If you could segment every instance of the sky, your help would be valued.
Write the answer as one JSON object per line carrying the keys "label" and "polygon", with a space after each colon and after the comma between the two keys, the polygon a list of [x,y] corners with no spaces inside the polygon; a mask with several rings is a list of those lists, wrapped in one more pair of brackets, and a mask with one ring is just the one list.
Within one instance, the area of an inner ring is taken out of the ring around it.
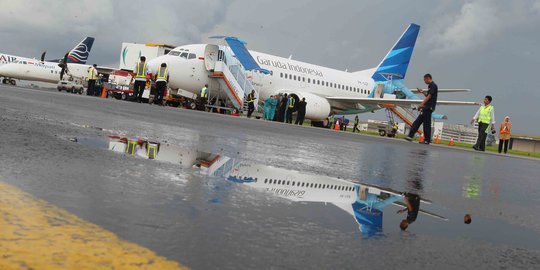
{"label": "sky", "polygon": [[[155,3],[147,1],[101,0],[86,1],[70,0],[0,0],[0,52],[14,55],[39,57],[42,51],[47,50],[48,59],[60,57],[86,36],[96,37],[89,62],[114,67],[118,66],[122,42],[152,43],[164,43],[178,46],[209,41],[207,37],[214,35],[238,36],[249,43],[247,48],[310,63],[342,70],[355,71],[376,67],[408,25],[413,22],[422,26],[405,81],[409,88],[424,87],[422,75],[430,72],[440,88],[467,88],[473,91],[469,93],[439,94],[439,100],[454,100],[481,101],[485,95],[493,95],[496,117],[499,124],[506,115],[511,117],[515,133],[540,134],[540,114],[536,109],[540,94],[537,84],[540,68],[540,35],[537,27],[540,23],[540,0],[517,0],[511,1],[477,0],[464,1],[458,0],[377,1],[357,0],[310,1],[306,0],[285,1],[233,0],[224,1],[210,0],[163,0]],[[436,111],[448,115],[450,123],[468,123],[478,108],[439,106]],[[363,118],[375,118],[383,113],[367,114]]]}

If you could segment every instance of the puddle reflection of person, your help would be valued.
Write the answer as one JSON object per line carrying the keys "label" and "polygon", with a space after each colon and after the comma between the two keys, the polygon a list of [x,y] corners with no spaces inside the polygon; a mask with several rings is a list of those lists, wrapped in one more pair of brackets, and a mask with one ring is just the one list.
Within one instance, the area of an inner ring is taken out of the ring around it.
{"label": "puddle reflection of person", "polygon": [[407,207],[397,211],[397,213],[402,213],[406,211],[407,211],[407,215],[406,219],[402,220],[400,224],[400,226],[401,230],[405,230],[408,228],[409,224],[414,223],[417,218],[420,207],[420,198],[419,196],[415,194],[405,193],[404,196],[404,201]]}

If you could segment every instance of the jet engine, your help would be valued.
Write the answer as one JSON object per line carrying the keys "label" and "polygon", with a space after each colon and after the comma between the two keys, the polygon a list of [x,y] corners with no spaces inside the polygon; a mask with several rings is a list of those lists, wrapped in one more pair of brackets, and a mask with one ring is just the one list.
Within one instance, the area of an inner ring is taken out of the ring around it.
{"label": "jet engine", "polygon": [[306,113],[305,118],[312,120],[325,120],[330,115],[331,109],[330,104],[327,99],[311,93],[304,92],[291,90],[289,91],[284,90],[280,93],[286,93],[293,96],[297,101],[297,102],[304,98],[306,99]]}

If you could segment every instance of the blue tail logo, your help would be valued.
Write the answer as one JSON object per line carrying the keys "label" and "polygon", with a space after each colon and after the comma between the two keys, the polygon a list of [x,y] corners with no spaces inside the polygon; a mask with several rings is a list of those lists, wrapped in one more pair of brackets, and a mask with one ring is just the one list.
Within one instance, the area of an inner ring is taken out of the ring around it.
{"label": "blue tail logo", "polygon": [[372,77],[373,80],[377,82],[388,80],[390,76],[395,79],[404,79],[407,71],[408,67],[420,29],[420,26],[415,24],[411,24],[409,26],[394,46],[388,53],[381,63],[380,63]]}
{"label": "blue tail logo", "polygon": [[68,55],[67,63],[87,64],[86,63],[87,60],[90,52],[95,39],[92,37],[87,37],[79,43],[76,47],[72,49]]}

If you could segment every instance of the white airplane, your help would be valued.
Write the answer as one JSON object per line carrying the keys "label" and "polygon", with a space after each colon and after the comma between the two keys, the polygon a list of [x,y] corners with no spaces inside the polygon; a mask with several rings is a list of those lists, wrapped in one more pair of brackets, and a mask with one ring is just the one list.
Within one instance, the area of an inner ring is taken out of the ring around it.
{"label": "white airplane", "polygon": [[[177,47],[166,55],[155,58],[148,63],[150,69],[155,73],[160,63],[166,63],[170,73],[169,87],[173,89],[181,89],[198,95],[201,88],[207,83],[211,89],[222,82],[216,81],[224,78],[215,72],[221,62],[231,61],[231,57],[223,59],[222,55],[234,54],[232,58],[239,61],[245,69],[251,71],[251,84],[258,90],[259,100],[264,100],[270,96],[280,93],[289,93],[296,99],[307,98],[306,118],[313,121],[322,120],[333,114],[355,114],[373,111],[390,106],[414,107],[422,102],[403,82],[420,28],[417,24],[411,24],[377,67],[352,73],[306,63],[276,56],[248,50],[244,47],[245,42],[230,37],[224,38],[229,46],[220,46],[212,44],[196,44]],[[449,101],[438,101],[438,104],[451,105],[478,105],[473,102]],[[225,83],[232,93],[243,93],[251,90],[237,91],[230,78],[225,78]],[[467,91],[466,89],[439,89],[440,92],[454,92]],[[243,95],[236,104],[243,103]],[[229,49],[233,52],[223,51]]]}
{"label": "white airplane", "polygon": [[44,52],[40,60],[4,54],[0,54],[0,77],[4,77],[3,84],[9,83],[15,85],[16,83],[14,79],[55,83],[59,82],[62,78],[64,74],[74,77],[81,78],[86,76],[89,65],[85,65],[92,47],[94,41],[94,37],[86,37],[71,50],[62,59],[50,60],[46,61]]}
{"label": "white airplane", "polygon": [[[383,217],[383,209],[391,204],[402,208],[407,206],[404,201],[406,196],[418,196],[413,194],[407,194],[393,190],[372,185],[351,182],[331,177],[319,175],[310,175],[299,172],[257,164],[238,164],[226,176],[227,180],[237,183],[241,183],[261,191],[296,202],[320,202],[333,204],[353,217],[359,226],[360,230],[364,236],[372,236],[382,231]],[[418,213],[445,221],[449,219],[439,215],[419,208]],[[433,203],[426,199],[419,199],[424,205]]]}
{"label": "white airplane", "polygon": [[[406,208],[405,197],[418,195],[408,194],[390,189],[361,183],[356,183],[328,176],[306,174],[301,172],[257,164],[242,163],[238,159],[225,156],[219,154],[202,152],[197,150],[173,145],[155,143],[157,150],[156,155],[151,155],[148,146],[151,142],[140,140],[132,140],[133,147],[131,155],[179,165],[183,168],[200,168],[202,173],[212,177],[218,181],[226,180],[232,182],[242,184],[263,192],[296,202],[317,202],[333,204],[353,217],[364,236],[372,236],[382,231],[383,215],[384,208],[392,204],[401,208]],[[108,142],[108,150],[123,153],[129,152],[129,139],[118,136],[110,136]],[[418,213],[445,221],[449,219],[437,214],[423,210],[418,206]],[[433,204],[430,200],[421,198],[420,201],[424,204]],[[80,144],[85,144],[85,140],[78,140]]]}

